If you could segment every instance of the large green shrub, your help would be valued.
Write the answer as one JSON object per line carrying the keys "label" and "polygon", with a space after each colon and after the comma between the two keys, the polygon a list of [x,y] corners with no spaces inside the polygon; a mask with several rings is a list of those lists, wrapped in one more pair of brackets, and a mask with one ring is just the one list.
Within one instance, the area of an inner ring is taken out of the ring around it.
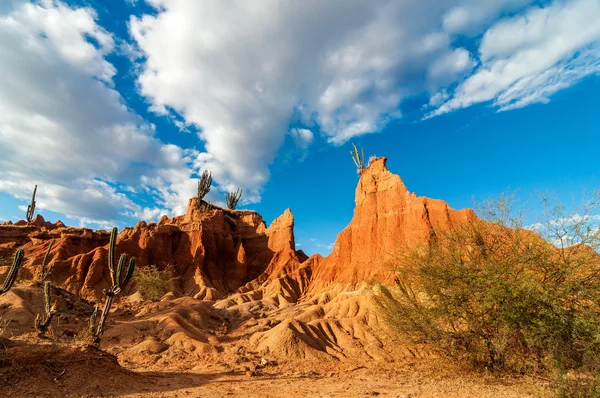
{"label": "large green shrub", "polygon": [[525,215],[511,212],[510,197],[487,203],[479,211],[487,220],[463,224],[433,236],[428,245],[399,256],[395,288],[384,289],[382,304],[394,326],[419,342],[432,344],[447,356],[468,364],[493,370],[505,370],[526,373],[543,372],[558,376],[563,393],[569,396],[574,382],[578,391],[587,391],[584,396],[600,396],[595,377],[600,370],[600,261],[597,253],[600,234],[597,224],[598,194],[570,215],[565,215],[564,207],[547,196],[542,196],[543,216],[539,222],[523,228]]}

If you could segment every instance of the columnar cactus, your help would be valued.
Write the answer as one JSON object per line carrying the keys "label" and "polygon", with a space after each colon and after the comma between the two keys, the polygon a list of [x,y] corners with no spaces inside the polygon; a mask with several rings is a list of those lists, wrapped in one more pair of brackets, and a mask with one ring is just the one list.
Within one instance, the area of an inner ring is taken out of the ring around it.
{"label": "columnar cactus", "polygon": [[90,327],[93,338],[93,345],[97,347],[100,343],[101,337],[104,331],[104,326],[115,296],[119,294],[127,285],[133,276],[136,262],[136,258],[130,258],[129,265],[125,271],[126,253],[121,254],[117,267],[114,263],[114,255],[116,240],[118,230],[115,226],[111,232],[108,255],[108,262],[112,283],[111,288],[103,291],[106,297],[104,308],[98,320],[98,305],[96,305],[94,312],[90,319]]}
{"label": "columnar cactus", "polygon": [[226,194],[226,203],[228,208],[234,211],[242,195],[243,190],[239,189],[237,191],[229,193]]}
{"label": "columnar cactus", "polygon": [[29,223],[33,220],[33,216],[35,211],[36,203],[35,198],[37,189],[37,185],[35,185],[31,201],[27,208],[26,215],[27,222]]}
{"label": "columnar cactus", "polygon": [[46,268],[46,266],[50,252],[53,246],[54,241],[51,241],[48,248],[46,253],[43,259],[41,268],[39,278],[40,281],[44,281],[50,273],[51,271]]}
{"label": "columnar cactus", "polygon": [[198,200],[199,204],[210,190],[212,182],[212,177],[211,173],[207,170],[204,170],[200,179],[198,182]]}
{"label": "columnar cactus", "polygon": [[38,332],[38,337],[43,338],[51,322],[53,316],[56,312],[55,306],[51,306],[51,300],[50,289],[51,287],[50,282],[46,281],[44,284],[45,310],[45,314],[42,316],[38,313],[35,320],[35,327]]}
{"label": "columnar cactus", "polygon": [[10,290],[16,279],[18,272],[22,265],[24,257],[24,249],[20,248],[15,253],[13,263],[7,275],[2,287],[0,289],[0,295],[4,294]]}
{"label": "columnar cactus", "polygon": [[361,173],[364,169],[365,162],[363,161],[365,160],[364,153],[364,148],[361,149],[361,153],[359,153],[358,149],[354,143],[352,143],[353,148],[350,152],[352,158],[355,164],[358,169],[358,172]]}

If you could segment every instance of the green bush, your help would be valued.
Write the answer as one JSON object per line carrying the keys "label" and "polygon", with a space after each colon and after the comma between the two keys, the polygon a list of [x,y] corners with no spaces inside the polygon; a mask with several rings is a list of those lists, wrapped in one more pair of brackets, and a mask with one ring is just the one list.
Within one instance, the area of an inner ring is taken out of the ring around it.
{"label": "green bush", "polygon": [[160,271],[156,266],[148,266],[146,267],[139,267],[136,271],[134,279],[136,283],[137,289],[143,299],[153,301],[159,300],[162,296],[171,291],[172,283],[172,271],[170,267]]}
{"label": "green bush", "polygon": [[595,193],[594,198],[568,216],[564,216],[564,207],[547,196],[542,197],[544,219],[523,229],[524,215],[511,212],[511,197],[486,203],[480,211],[487,220],[470,222],[433,236],[428,245],[402,255],[398,259],[396,286],[384,290],[382,303],[392,324],[418,342],[431,344],[447,356],[474,367],[523,373],[544,373],[555,376],[558,389],[563,396],[600,397],[596,376],[600,370],[600,261],[597,253],[600,234],[595,211],[599,209],[599,195]]}

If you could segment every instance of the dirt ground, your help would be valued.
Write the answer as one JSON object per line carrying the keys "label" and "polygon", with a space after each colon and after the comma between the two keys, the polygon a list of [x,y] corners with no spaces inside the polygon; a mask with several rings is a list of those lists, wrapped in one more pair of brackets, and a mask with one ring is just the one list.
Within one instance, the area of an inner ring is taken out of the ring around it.
{"label": "dirt ground", "polygon": [[[426,397],[535,397],[550,396],[541,383],[531,380],[501,380],[488,377],[455,374],[449,369],[436,369],[435,364],[415,362],[404,366],[374,366],[370,367],[326,366],[321,367],[314,364],[287,364],[281,369],[271,369],[253,377],[242,374],[216,373],[200,371],[172,377],[164,373],[158,376],[157,384],[160,392],[148,392],[132,394],[137,397],[193,397],[200,396],[223,397],[228,396],[251,397],[370,397],[374,396],[403,398]],[[314,370],[296,370],[305,366]]]}
{"label": "dirt ground", "polygon": [[265,360],[259,365],[236,366],[227,363],[185,359],[170,366],[142,366],[131,363],[119,363],[115,356],[106,352],[73,345],[34,341],[33,337],[2,342],[4,347],[0,352],[0,381],[3,396],[20,397],[286,397],[419,397],[553,397],[547,381],[530,377],[520,378],[502,377],[459,371],[451,364],[439,359],[416,359],[382,363],[353,363],[334,361],[317,362],[313,360],[271,361]]}
{"label": "dirt ground", "polygon": [[[340,295],[322,312],[318,306],[296,305],[283,309],[271,310],[251,302],[235,312],[219,309],[213,304],[188,297],[168,298],[152,303],[131,302],[125,299],[118,301],[109,318],[100,349],[90,348],[88,321],[93,306],[61,289],[55,289],[53,296],[58,300],[61,309],[45,338],[38,337],[33,327],[34,314],[43,310],[43,292],[38,286],[20,285],[0,298],[0,319],[9,320],[0,339],[0,396],[13,397],[372,397],[469,397],[553,397],[551,385],[543,379],[492,375],[460,370],[448,360],[421,346],[406,346],[406,339],[370,340],[368,332],[378,325],[368,316],[369,302],[363,295]],[[267,336],[268,347],[254,342],[255,336]],[[288,322],[295,317],[316,320],[307,324]],[[344,330],[352,331],[354,335],[347,335]]]}

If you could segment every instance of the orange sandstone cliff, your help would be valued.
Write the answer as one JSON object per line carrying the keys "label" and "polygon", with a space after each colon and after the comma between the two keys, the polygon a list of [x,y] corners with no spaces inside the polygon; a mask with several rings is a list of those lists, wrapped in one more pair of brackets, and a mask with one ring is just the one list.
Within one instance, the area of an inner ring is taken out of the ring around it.
{"label": "orange sandstone cliff", "polygon": [[374,160],[362,173],[356,189],[354,216],[349,225],[338,235],[333,251],[327,258],[316,260],[313,272],[315,279],[323,282],[358,283],[367,279],[389,280],[392,274],[393,260],[402,250],[426,243],[441,230],[452,227],[458,223],[471,222],[475,217],[474,211],[467,209],[458,211],[450,208],[444,201],[420,197],[408,191],[400,177],[388,171],[386,167],[386,158],[381,157]]}

